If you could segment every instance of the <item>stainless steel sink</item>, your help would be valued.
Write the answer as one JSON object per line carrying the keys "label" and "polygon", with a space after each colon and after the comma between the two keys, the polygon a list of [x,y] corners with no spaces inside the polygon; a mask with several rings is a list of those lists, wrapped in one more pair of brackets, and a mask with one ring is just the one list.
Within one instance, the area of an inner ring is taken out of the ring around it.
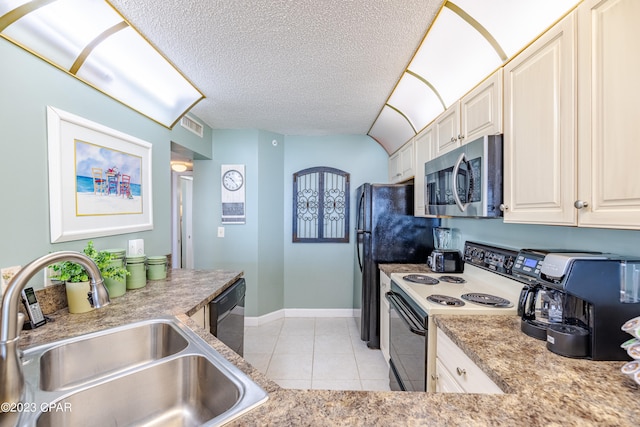
{"label": "stainless steel sink", "polygon": [[[71,408],[69,412],[59,411],[43,413],[37,420],[37,426],[62,426],[133,425],[199,426],[213,419],[233,407],[241,394],[237,385],[207,359],[201,356],[191,355],[173,359],[78,392],[57,402],[61,408]],[[87,406],[86,402],[102,402]]]}
{"label": "stainless steel sink", "polygon": [[26,426],[71,426],[84,425],[101,426],[150,425],[207,426],[222,425],[267,401],[267,393],[202,339],[176,319],[172,317],[135,323],[29,349],[24,352],[23,365],[26,384],[26,394],[22,400],[33,410],[22,413],[19,423]]}
{"label": "stainless steel sink", "polygon": [[40,386],[42,390],[50,391],[67,388],[80,384],[88,380],[145,364],[177,353],[185,349],[188,345],[188,341],[175,326],[167,322],[152,322],[118,330],[114,330],[109,333],[86,337],[82,339],[64,343],[45,351],[40,358]]}

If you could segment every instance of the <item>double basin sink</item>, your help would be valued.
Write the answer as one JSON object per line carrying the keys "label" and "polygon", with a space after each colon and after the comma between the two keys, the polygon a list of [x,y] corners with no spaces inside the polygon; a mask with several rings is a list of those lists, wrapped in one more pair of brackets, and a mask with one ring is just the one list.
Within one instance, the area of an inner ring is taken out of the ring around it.
{"label": "double basin sink", "polygon": [[174,318],[168,317],[139,322],[90,334],[51,343],[25,350],[22,358],[26,388],[24,403],[28,411],[23,411],[18,424],[28,426],[120,426],[131,425],[146,426],[165,425],[188,426],[217,426],[230,421],[268,400],[267,393],[196,334]]}

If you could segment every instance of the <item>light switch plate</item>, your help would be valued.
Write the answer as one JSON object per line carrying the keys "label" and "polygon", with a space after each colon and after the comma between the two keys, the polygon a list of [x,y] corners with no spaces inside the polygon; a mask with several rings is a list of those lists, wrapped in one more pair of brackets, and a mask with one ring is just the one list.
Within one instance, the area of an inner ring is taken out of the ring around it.
{"label": "light switch plate", "polygon": [[136,255],[143,255],[145,254],[144,249],[144,239],[134,239],[128,241],[128,254],[129,256]]}
{"label": "light switch plate", "polygon": [[225,236],[225,228],[221,226],[219,226],[217,232],[217,236],[220,238],[224,238]]}

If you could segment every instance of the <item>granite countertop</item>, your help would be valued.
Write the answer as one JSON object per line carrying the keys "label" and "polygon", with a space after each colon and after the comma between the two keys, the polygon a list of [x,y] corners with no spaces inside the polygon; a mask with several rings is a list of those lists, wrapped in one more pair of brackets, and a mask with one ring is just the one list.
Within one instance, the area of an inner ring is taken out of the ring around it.
{"label": "granite countertop", "polygon": [[379,269],[387,275],[389,276],[393,273],[432,273],[432,270],[428,267],[426,263],[422,264],[404,264],[395,263],[391,264],[379,264]]}
{"label": "granite countertop", "polygon": [[[49,301],[39,293],[38,298],[44,313],[53,321],[34,330],[22,332],[20,343],[21,348],[92,332],[129,323],[165,315],[192,315],[222,292],[243,275],[243,273],[218,270],[192,270],[174,269],[165,280],[151,281],[143,288],[127,291],[125,295],[111,299],[111,304],[107,307],[79,314],[69,314],[65,300],[63,305],[65,308],[52,312]],[[47,287],[46,292],[52,294],[60,294],[60,289],[49,290]],[[61,291],[64,295],[64,286],[60,285]]]}
{"label": "granite countertop", "polygon": [[23,332],[22,345],[29,346],[131,322],[171,314],[188,326],[269,393],[267,402],[229,424],[235,426],[262,426],[267,425],[290,426],[310,425],[337,426],[404,425],[456,425],[535,426],[636,425],[640,417],[639,392],[632,381],[618,373],[623,362],[597,362],[569,359],[549,353],[542,342],[526,336],[520,332],[518,318],[506,316],[436,316],[437,324],[507,393],[503,395],[435,394],[408,392],[388,392],[293,390],[281,388],[188,318],[242,275],[234,272],[174,270],[166,281],[151,282],[143,289],[128,292],[125,296],[114,299],[110,306],[87,313],[71,315],[61,309],[53,315],[55,321],[34,331]]}

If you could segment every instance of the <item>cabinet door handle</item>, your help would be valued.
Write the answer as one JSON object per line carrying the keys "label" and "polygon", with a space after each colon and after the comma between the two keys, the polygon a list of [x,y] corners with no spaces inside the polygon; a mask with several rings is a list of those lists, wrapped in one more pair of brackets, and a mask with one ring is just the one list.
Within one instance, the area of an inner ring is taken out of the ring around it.
{"label": "cabinet door handle", "polygon": [[505,204],[501,204],[499,207],[500,211],[502,211],[503,212],[508,210],[509,208],[509,206]]}
{"label": "cabinet door handle", "polygon": [[457,140],[456,139],[453,135],[450,140],[451,143],[453,143]]}
{"label": "cabinet door handle", "polygon": [[467,375],[466,374],[466,370],[459,367],[456,367],[456,371],[459,376]]}
{"label": "cabinet door handle", "polygon": [[463,140],[465,137],[463,135],[459,134],[458,136],[458,140]]}
{"label": "cabinet door handle", "polygon": [[574,202],[574,206],[576,209],[580,209],[588,207],[588,202],[582,200],[578,200]]}

